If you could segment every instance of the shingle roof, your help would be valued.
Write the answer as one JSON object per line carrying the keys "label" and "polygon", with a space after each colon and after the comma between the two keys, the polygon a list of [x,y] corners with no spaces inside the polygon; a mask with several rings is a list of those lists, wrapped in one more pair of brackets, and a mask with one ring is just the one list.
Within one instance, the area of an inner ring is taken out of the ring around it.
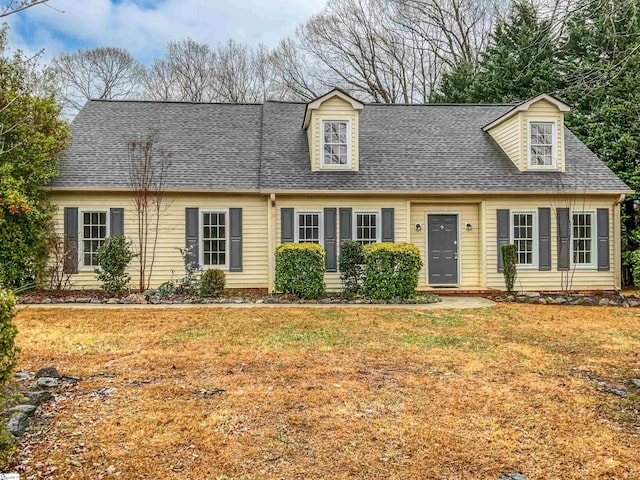
{"label": "shingle roof", "polygon": [[134,135],[143,135],[151,128],[157,129],[159,142],[170,152],[173,164],[169,176],[169,188],[199,190],[311,191],[315,190],[408,192],[476,191],[497,192],[538,191],[553,192],[562,187],[575,191],[629,191],[628,187],[593,153],[569,131],[565,132],[566,172],[520,172],[482,127],[509,111],[514,105],[391,105],[367,104],[360,114],[360,172],[311,172],[307,135],[300,126],[305,110],[305,103],[267,102],[263,105],[168,103],[158,102],[116,102],[92,101],[80,112],[73,125],[73,142],[61,162],[62,175],[52,183],[54,187],[125,187],[126,143]]}
{"label": "shingle roof", "polygon": [[61,175],[53,181],[52,187],[103,188],[127,188],[128,142],[135,139],[142,140],[148,137],[150,131],[157,131],[156,145],[163,148],[169,156],[170,167],[167,176],[169,189],[255,190],[259,188],[262,111],[262,104],[224,104],[122,101],[93,101],[87,103],[74,120],[72,126],[72,142],[60,162]]}

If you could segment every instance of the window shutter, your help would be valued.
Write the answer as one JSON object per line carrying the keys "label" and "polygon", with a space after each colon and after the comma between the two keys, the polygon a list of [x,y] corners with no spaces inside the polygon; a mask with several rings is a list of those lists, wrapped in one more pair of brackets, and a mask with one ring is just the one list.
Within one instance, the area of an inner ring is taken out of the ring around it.
{"label": "window shutter", "polygon": [[293,243],[295,240],[295,227],[294,208],[281,208],[281,244],[289,243]]}
{"label": "window shutter", "polygon": [[109,236],[124,236],[124,208],[110,208],[110,229]]}
{"label": "window shutter", "polygon": [[185,248],[187,249],[187,253],[185,256],[185,265],[195,264],[199,264],[199,208],[185,208]]}
{"label": "window shutter", "polygon": [[394,208],[382,208],[381,213],[381,223],[382,233],[381,238],[382,242],[394,242]]}
{"label": "window shutter", "polygon": [[243,262],[242,215],[242,208],[229,208],[230,247],[229,245],[229,272],[242,272],[243,268]]}
{"label": "window shutter", "polygon": [[570,229],[569,208],[557,208],[556,213],[557,217],[558,239],[558,243],[557,247],[558,253],[558,270],[568,270],[570,263],[570,247],[569,243],[570,239]]}
{"label": "window shutter", "polygon": [[538,246],[539,250],[538,255],[539,271],[547,271],[551,270],[551,209],[546,207],[538,209]]}
{"label": "window shutter", "polygon": [[64,265],[63,269],[65,274],[69,274],[78,273],[78,235],[79,231],[78,224],[78,207],[64,207],[64,253],[65,251]]}
{"label": "window shutter", "polygon": [[598,268],[599,271],[610,271],[609,253],[610,249],[609,232],[609,208],[599,208],[597,211],[597,231],[598,239],[597,246]]}
{"label": "window shutter", "polygon": [[510,210],[506,209],[499,209],[496,211],[497,219],[497,261],[498,273],[503,271],[502,245],[508,244],[510,239]]}
{"label": "window shutter", "polygon": [[352,208],[339,208],[340,226],[340,241],[352,240]]}
{"label": "window shutter", "polygon": [[326,272],[337,272],[337,237],[336,224],[337,208],[324,208],[324,236],[325,260]]}

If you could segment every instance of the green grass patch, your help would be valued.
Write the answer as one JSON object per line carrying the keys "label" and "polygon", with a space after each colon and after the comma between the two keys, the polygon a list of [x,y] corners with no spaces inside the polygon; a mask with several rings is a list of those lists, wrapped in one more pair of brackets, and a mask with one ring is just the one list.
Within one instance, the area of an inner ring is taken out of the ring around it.
{"label": "green grass patch", "polygon": [[452,335],[424,334],[407,333],[406,334],[396,335],[395,338],[405,345],[418,346],[433,348],[451,348],[462,344],[468,341],[467,337]]}
{"label": "green grass patch", "polygon": [[340,345],[344,344],[346,340],[343,334],[336,330],[324,328],[287,328],[273,333],[264,339],[266,344],[273,347],[290,345],[297,346],[301,345],[326,347]]}

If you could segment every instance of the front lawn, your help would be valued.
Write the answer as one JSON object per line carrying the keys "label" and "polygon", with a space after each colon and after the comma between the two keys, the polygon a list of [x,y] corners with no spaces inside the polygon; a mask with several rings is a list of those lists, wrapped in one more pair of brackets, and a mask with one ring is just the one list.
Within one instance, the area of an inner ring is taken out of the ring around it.
{"label": "front lawn", "polygon": [[[56,413],[44,437],[28,438],[12,461],[24,461],[25,477],[71,479],[320,479],[324,478],[383,479],[496,479],[503,473],[520,471],[530,479],[640,478],[640,390],[631,388],[627,380],[640,377],[640,311],[630,309],[517,305],[503,305],[492,309],[424,312],[406,310],[273,308],[237,309],[27,309],[18,315],[20,355],[18,370],[33,370],[53,364],[63,373],[83,377],[83,382],[49,409]],[[627,398],[602,391],[605,385],[629,391]]]}

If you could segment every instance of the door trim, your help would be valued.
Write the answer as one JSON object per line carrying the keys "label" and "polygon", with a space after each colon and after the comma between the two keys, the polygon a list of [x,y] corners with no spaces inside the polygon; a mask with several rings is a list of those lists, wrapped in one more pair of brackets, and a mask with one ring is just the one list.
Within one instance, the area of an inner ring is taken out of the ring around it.
{"label": "door trim", "polygon": [[447,284],[446,287],[460,287],[462,283],[462,263],[461,226],[461,212],[457,211],[439,211],[434,212],[425,212],[425,257],[424,262],[425,264],[426,286],[437,286],[440,284],[429,284],[429,277],[428,263],[429,259],[429,244],[428,240],[429,234],[429,225],[428,221],[430,215],[443,215],[456,216],[457,220],[457,247],[458,253],[457,276],[457,282],[454,284]]}

